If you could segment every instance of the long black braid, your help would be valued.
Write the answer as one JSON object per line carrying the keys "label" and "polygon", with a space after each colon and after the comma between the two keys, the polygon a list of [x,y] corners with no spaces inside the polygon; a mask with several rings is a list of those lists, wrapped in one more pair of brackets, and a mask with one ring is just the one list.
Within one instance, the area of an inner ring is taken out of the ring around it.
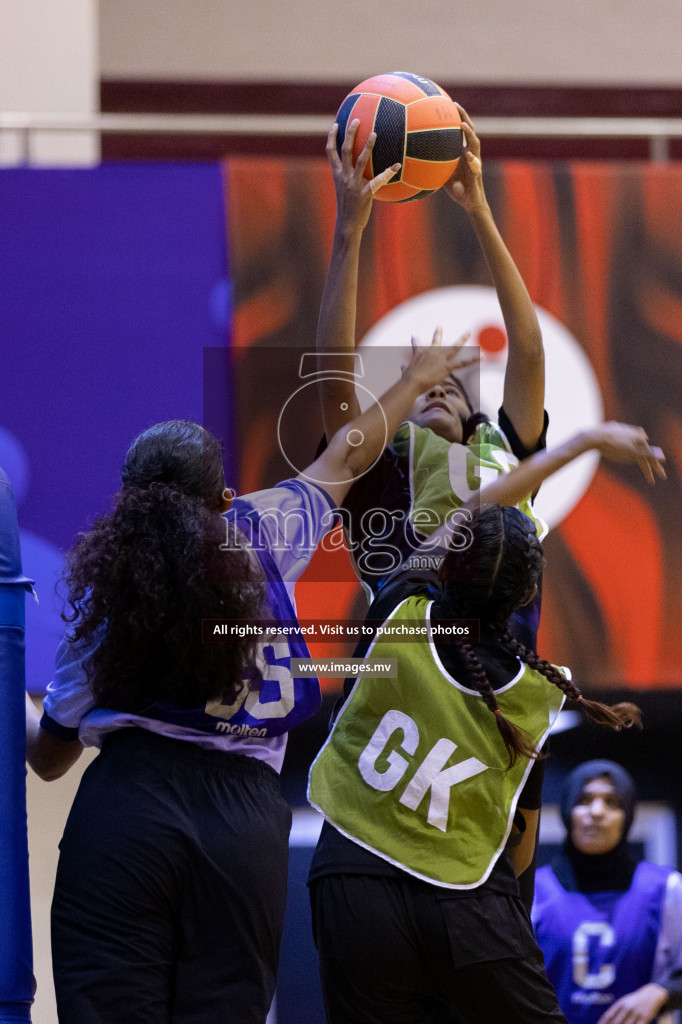
{"label": "long black braid", "polygon": [[578,687],[551,664],[538,656],[535,652],[530,651],[507,631],[499,640],[505,649],[514,653],[532,668],[540,672],[563,691],[569,699],[576,701],[589,718],[597,724],[605,725],[617,731],[634,725],[641,726],[641,713],[638,707],[630,702],[621,702],[610,706],[600,702],[586,699]]}
{"label": "long black braid", "polygon": [[[438,607],[439,614],[457,618],[479,618],[482,628],[491,631],[502,648],[543,675],[569,697],[577,701],[591,720],[618,729],[640,723],[639,709],[629,702],[610,706],[584,699],[575,684],[550,663],[525,647],[510,634],[508,624],[512,611],[533,599],[544,560],[533,522],[516,508],[487,505],[475,511],[470,524],[472,542],[464,548],[450,548],[439,573],[443,582],[443,595]],[[479,691],[486,705],[495,715],[498,729],[508,751],[510,768],[518,756],[537,757],[538,752],[521,729],[502,715],[495,694],[484,667],[471,645],[461,644],[459,649],[473,687]]]}

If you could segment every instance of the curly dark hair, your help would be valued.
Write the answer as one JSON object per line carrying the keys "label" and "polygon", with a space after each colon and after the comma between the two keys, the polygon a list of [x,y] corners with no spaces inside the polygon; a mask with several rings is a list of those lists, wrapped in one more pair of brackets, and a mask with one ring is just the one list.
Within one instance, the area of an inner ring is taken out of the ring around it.
{"label": "curly dark hair", "polygon": [[[585,699],[575,684],[550,663],[529,650],[511,635],[508,624],[512,612],[533,599],[544,561],[542,549],[532,521],[516,508],[485,505],[474,511],[468,528],[471,532],[470,543],[451,546],[441,566],[442,596],[436,607],[439,617],[479,618],[482,628],[491,631],[502,648],[542,674],[570,698],[576,701],[591,720],[618,730],[641,722],[640,710],[633,703],[623,702],[612,706]],[[460,644],[459,649],[472,683],[496,718],[497,726],[507,749],[510,768],[518,756],[537,758],[538,752],[521,729],[501,714],[494,691],[483,666],[471,644]]]}
{"label": "curly dark hair", "polygon": [[202,643],[203,618],[250,619],[260,616],[264,598],[263,572],[234,528],[229,530],[221,513],[225,484],[220,442],[202,427],[188,421],[169,421],[155,425],[137,437],[128,452],[122,470],[123,487],[114,500],[113,511],[100,517],[89,531],[81,535],[69,553],[64,577],[71,609],[62,615],[72,626],[68,641],[91,651],[83,662],[97,705],[138,713],[160,699],[186,707],[196,707],[219,697],[230,703],[241,690],[243,672],[254,656],[254,643]]}

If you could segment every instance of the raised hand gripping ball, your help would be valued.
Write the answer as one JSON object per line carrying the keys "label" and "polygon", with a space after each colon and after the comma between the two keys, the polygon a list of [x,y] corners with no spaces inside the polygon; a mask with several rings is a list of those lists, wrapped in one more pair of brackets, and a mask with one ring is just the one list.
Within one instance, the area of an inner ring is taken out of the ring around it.
{"label": "raised hand gripping ball", "polygon": [[363,176],[369,180],[395,163],[401,163],[400,171],[375,193],[376,199],[392,202],[401,202],[424,197],[439,188],[450,178],[463,152],[463,135],[460,115],[455,104],[443,89],[427,78],[406,72],[392,72],[372,77],[360,83],[343,101],[335,119],[338,124],[337,147],[340,156],[347,125],[356,118],[360,121],[353,148],[353,164],[357,161],[370,133],[374,130],[378,136]]}

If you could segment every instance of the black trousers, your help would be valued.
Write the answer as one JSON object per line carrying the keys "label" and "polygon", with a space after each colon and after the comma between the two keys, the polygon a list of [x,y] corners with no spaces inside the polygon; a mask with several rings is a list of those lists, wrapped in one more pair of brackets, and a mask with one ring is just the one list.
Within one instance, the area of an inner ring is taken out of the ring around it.
{"label": "black trousers", "polygon": [[493,1024],[567,1024],[546,975],[542,955],[534,939],[529,917],[519,898],[493,893],[452,897],[446,891],[416,880],[347,875],[324,876],[311,884],[313,920],[326,1010],[330,1024]]}
{"label": "black trousers", "polygon": [[249,757],[208,750],[141,730],[125,729],[111,735],[84,775],[62,838],[52,912],[53,966],[60,1024],[263,1024],[273,997],[286,898],[290,809],[280,795],[278,775],[268,766]]}

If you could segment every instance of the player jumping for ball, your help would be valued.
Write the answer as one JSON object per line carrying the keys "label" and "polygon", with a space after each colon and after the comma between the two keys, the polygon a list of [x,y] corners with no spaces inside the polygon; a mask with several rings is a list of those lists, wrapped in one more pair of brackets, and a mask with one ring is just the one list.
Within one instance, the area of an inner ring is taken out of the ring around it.
{"label": "player jumping for ball", "polygon": [[[453,511],[472,498],[479,484],[515,467],[522,460],[544,447],[548,420],[544,407],[545,375],[543,341],[535,309],[522,278],[496,226],[483,186],[480,142],[468,113],[458,104],[467,146],[455,172],[443,190],[466,211],[485,257],[501,307],[508,340],[503,400],[496,425],[475,409],[460,378],[453,375],[420,396],[383,456],[351,489],[344,503],[355,571],[374,599],[388,575]],[[337,125],[332,126],[327,142],[327,155],[333,171],[337,210],[332,252],[318,323],[318,353],[355,352],[356,309],[361,240],[371,213],[374,193],[399,169],[396,164],[369,182],[363,176],[377,137],[372,132],[354,167],[351,153],[360,122],[354,121],[348,126],[339,158],[336,145]],[[360,410],[353,382],[340,378],[320,380],[320,396],[327,440]],[[527,647],[535,649],[542,587],[533,602],[513,615],[512,632]],[[535,515],[528,494],[518,505],[534,522],[540,540],[547,532],[546,524]],[[377,512],[386,524],[385,532],[376,536]],[[532,897],[532,876],[525,895],[529,908]],[[416,529],[428,517],[434,525]],[[347,369],[355,369],[350,358]]]}
{"label": "player jumping for ball", "polygon": [[[397,567],[387,558],[385,566],[363,557],[367,512],[376,508],[403,513],[403,519],[393,516],[389,534],[383,537],[387,550],[397,547],[402,561],[451,511],[470,499],[481,481],[510,470],[517,462],[545,446],[547,418],[544,408],[545,369],[542,336],[533,304],[519,272],[497,228],[484,191],[479,140],[466,110],[459,106],[467,147],[452,178],[444,187],[447,194],[467,212],[484,254],[500,303],[508,339],[508,356],[498,427],[474,409],[462,381],[454,375],[420,396],[381,461],[352,488],[345,504],[350,514],[349,534],[355,545],[355,568],[374,598],[386,573]],[[337,125],[331,129],[326,146],[336,190],[337,214],[331,259],[318,324],[318,353],[354,353],[359,262],[362,236],[370,216],[374,193],[399,169],[397,164],[368,182],[363,176],[377,136],[372,132],[355,166],[352,162],[352,150],[359,123],[354,120],[348,127],[339,158],[336,146]],[[328,439],[360,409],[352,381],[328,377],[319,382],[325,432]],[[427,507],[436,514],[433,525],[417,531],[414,524],[420,510]],[[534,515],[529,499],[520,506],[534,521],[541,539],[548,527]],[[535,641],[537,610],[526,618],[525,640]],[[405,487],[397,494],[396,482],[400,475]]]}

